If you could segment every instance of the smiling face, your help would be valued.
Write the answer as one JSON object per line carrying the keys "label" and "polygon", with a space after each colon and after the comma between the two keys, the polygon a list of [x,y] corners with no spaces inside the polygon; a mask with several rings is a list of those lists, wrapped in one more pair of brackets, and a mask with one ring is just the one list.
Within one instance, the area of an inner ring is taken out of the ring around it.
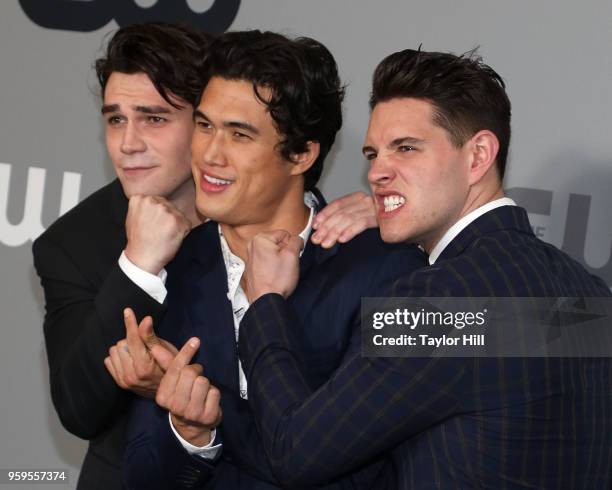
{"label": "smiling face", "polygon": [[108,151],[118,177],[127,197],[137,194],[162,196],[175,203],[192,201],[194,192],[191,178],[190,155],[190,147],[193,130],[192,106],[177,98],[176,103],[181,105],[182,109],[175,108],[162,98],[148,77],[144,73],[130,74],[115,72],[109,77],[104,93],[104,101],[102,111],[106,121],[106,142]]}
{"label": "smiling face", "polygon": [[457,149],[451,142],[447,132],[432,122],[433,108],[429,102],[419,99],[400,98],[378,103],[373,109],[364,145],[363,152],[372,165],[367,175],[375,199],[381,235],[384,241],[393,243],[407,241],[419,243],[429,251],[449,228],[459,219],[466,204],[470,187],[470,153],[466,146]]}
{"label": "smiling face", "polygon": [[[280,223],[284,220],[283,215],[290,215],[299,207],[303,208],[303,178],[298,174],[305,171],[281,156],[277,148],[281,138],[265,105],[256,97],[251,83],[213,77],[206,86],[195,114],[196,127],[192,143],[192,167],[196,188],[196,205],[200,213],[218,222],[234,226],[243,225]],[[262,96],[266,96],[266,89],[261,89]]]}

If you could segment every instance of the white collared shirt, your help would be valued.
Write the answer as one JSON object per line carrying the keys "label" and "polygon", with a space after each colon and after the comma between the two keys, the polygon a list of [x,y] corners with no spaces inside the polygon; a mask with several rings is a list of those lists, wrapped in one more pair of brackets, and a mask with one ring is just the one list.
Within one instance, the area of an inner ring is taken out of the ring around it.
{"label": "white collared shirt", "polygon": [[516,206],[516,203],[511,199],[507,197],[505,197],[491,201],[477,208],[464,216],[448,229],[437,244],[434,247],[429,255],[429,264],[433,265],[444,250],[456,236],[472,222],[484,214],[499,207],[506,206]]}
{"label": "white collared shirt", "polygon": [[[236,342],[238,343],[239,337],[239,325],[244,315],[250,306],[246,295],[240,284],[241,279],[245,269],[245,263],[241,258],[232,253],[230,249],[219,225],[219,233],[223,258],[227,272],[228,284],[227,296],[231,303],[232,307]],[[305,196],[305,204],[310,207],[310,215],[306,226],[299,235],[306,244],[312,229],[312,224],[315,213],[315,205],[312,201],[306,202],[306,194]],[[247,380],[240,359],[238,359],[239,373],[239,388],[241,398],[247,399]]]}

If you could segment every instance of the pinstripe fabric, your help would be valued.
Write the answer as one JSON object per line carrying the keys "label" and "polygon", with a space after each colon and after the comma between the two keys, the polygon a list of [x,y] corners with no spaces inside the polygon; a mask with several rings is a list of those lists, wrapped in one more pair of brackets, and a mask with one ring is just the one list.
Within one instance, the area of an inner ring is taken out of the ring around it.
{"label": "pinstripe fabric", "polygon": [[[299,366],[293,354],[291,307],[278,295],[266,295],[253,304],[243,320],[240,352],[249,380],[249,399],[273,470],[289,485],[310,484],[353,469],[374,456],[388,451],[394,462],[398,488],[578,488],[612,488],[612,359],[418,359],[362,358],[356,346],[330,380],[313,393],[299,375]],[[515,207],[501,207],[479,217],[452,241],[435,264],[396,281],[389,292],[389,296],[611,296],[603,281],[588,274],[579,264],[555,248],[537,239],[532,233],[525,210]]]}

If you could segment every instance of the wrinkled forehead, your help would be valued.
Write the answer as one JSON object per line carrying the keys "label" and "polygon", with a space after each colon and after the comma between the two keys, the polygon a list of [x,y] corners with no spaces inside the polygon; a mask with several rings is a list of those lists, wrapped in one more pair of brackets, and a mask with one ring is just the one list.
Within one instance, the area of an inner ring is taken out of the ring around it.
{"label": "wrinkled forehead", "polygon": [[435,127],[433,120],[434,109],[432,104],[426,100],[410,98],[397,98],[381,102],[375,105],[371,113],[369,123],[364,142],[364,146],[384,147],[401,138],[412,138],[418,140],[425,140]]}

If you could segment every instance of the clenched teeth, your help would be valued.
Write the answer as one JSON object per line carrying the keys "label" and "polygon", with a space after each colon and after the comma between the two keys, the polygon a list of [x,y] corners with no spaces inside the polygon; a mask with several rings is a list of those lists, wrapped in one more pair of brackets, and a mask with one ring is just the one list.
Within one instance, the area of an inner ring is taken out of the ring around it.
{"label": "clenched teeth", "polygon": [[232,183],[231,181],[227,180],[220,179],[204,174],[204,179],[209,182],[216,185],[228,185]]}
{"label": "clenched teeth", "polygon": [[404,197],[397,195],[393,195],[389,196],[384,196],[384,208],[385,212],[390,212],[404,205],[406,201]]}

